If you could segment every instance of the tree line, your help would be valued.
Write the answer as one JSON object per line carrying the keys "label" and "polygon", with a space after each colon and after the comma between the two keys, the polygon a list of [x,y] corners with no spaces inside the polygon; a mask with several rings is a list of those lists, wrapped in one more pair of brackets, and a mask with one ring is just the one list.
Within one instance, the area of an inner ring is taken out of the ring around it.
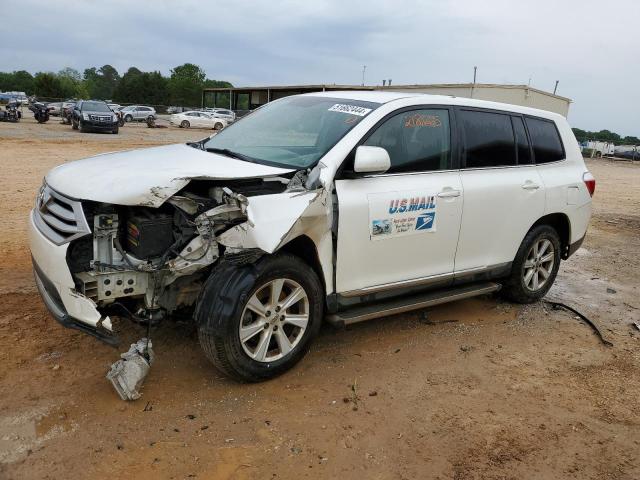
{"label": "tree line", "polygon": [[640,139],[635,136],[627,136],[623,137],[617,133],[606,130],[602,130],[597,132],[587,131],[577,128],[572,128],[577,140],[581,143],[589,140],[609,142],[615,145],[640,145]]}
{"label": "tree line", "polygon": [[206,87],[232,87],[231,83],[224,81],[207,79],[206,74],[200,66],[190,63],[186,63],[172,69],[169,77],[164,76],[158,71],[145,72],[131,66],[122,76],[112,65],[88,68],[82,73],[68,66],[58,72],[39,72],[34,75],[26,71],[0,72],[0,92],[19,91],[45,99],[64,99],[73,98],[111,100],[120,103],[139,103],[155,105],[171,105],[195,107],[201,104],[202,89]]}

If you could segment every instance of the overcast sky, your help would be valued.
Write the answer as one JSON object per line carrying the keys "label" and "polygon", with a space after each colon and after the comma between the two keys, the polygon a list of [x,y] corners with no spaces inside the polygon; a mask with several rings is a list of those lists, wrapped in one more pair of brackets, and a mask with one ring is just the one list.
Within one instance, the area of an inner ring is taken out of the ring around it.
{"label": "overcast sky", "polygon": [[1,0],[4,33],[0,45],[0,70],[56,71],[68,65],[79,70],[110,63],[122,73],[131,65],[143,70],[158,70],[168,75],[172,67],[190,61],[203,67],[209,78],[227,80],[237,86],[322,83],[361,84],[362,66],[366,65],[366,84],[378,84],[391,77],[394,84],[470,82],[474,65],[478,65],[478,82],[526,84],[551,92],[559,79],[558,94],[572,98],[569,119],[573,126],[591,130],[609,129],[624,135],[640,135],[640,0],[591,1],[587,0],[462,0],[458,1],[378,0],[289,0],[213,2],[156,0],[152,1]]}

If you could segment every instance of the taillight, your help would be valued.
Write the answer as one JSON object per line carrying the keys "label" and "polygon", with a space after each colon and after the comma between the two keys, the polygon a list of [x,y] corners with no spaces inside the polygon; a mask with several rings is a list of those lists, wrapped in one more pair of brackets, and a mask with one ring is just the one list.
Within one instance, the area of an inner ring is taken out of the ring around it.
{"label": "taillight", "polygon": [[596,184],[596,180],[595,179],[591,173],[587,171],[583,175],[583,180],[591,197],[593,196],[595,189]]}

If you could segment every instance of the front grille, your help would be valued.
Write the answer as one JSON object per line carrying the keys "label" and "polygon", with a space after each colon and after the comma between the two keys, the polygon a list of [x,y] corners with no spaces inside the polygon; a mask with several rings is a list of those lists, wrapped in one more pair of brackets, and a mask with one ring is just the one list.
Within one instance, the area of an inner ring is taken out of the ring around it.
{"label": "front grille", "polygon": [[61,245],[68,242],[85,235],[91,232],[84,215],[81,203],[78,201],[70,199],[58,193],[45,184],[41,189],[36,200],[34,215],[34,221],[39,230],[51,241],[57,245]]}
{"label": "front grille", "polygon": [[110,116],[90,115],[90,120],[95,122],[102,123],[111,123],[112,121],[112,116],[111,116]]}

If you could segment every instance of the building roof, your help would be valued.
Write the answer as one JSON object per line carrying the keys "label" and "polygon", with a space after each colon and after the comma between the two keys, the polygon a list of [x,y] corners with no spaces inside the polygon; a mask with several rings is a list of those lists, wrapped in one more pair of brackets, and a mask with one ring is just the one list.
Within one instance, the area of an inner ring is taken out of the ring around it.
{"label": "building roof", "polygon": [[386,90],[398,92],[404,90],[408,91],[432,88],[439,88],[443,89],[452,88],[472,88],[485,89],[489,88],[512,89],[527,90],[566,101],[570,103],[571,99],[549,92],[532,87],[528,85],[514,84],[458,83],[460,84],[413,84],[384,86],[362,85],[317,84],[309,85],[280,85],[264,86],[242,87],[222,87],[204,88],[204,92],[245,92],[270,90],[273,91],[296,91],[305,92],[329,90],[330,91],[340,90],[345,91],[359,91]]}

